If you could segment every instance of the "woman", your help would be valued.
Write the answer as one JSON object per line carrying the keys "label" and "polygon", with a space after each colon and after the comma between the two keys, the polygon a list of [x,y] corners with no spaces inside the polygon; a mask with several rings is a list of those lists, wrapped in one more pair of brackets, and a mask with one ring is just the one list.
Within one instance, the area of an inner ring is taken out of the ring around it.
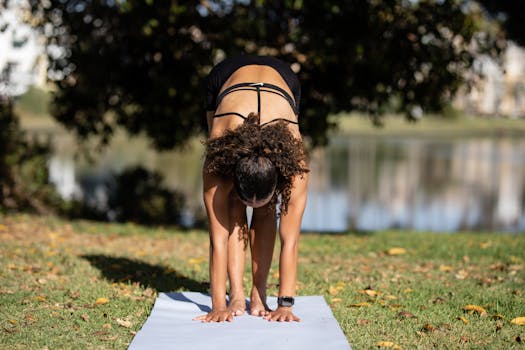
{"label": "woman", "polygon": [[[298,245],[301,222],[306,202],[307,171],[301,135],[298,126],[298,108],[300,97],[300,86],[297,78],[288,65],[274,57],[238,56],[226,60],[214,67],[208,79],[207,94],[207,116],[209,139],[206,143],[206,159],[203,171],[203,197],[208,216],[210,231],[210,277],[212,300],[212,311],[195,319],[207,322],[233,321],[233,316],[242,316],[246,307],[243,280],[245,250],[249,239],[251,249],[253,282],[250,296],[250,314],[263,317],[270,321],[300,321],[292,312],[296,286]],[[278,308],[272,311],[266,305],[266,284],[272,258],[276,235],[277,215],[275,209],[280,198],[280,214],[279,233],[281,244],[279,267],[280,278]],[[250,228],[247,227],[246,206],[254,207]],[[227,277],[230,283],[229,303],[225,302]]]}

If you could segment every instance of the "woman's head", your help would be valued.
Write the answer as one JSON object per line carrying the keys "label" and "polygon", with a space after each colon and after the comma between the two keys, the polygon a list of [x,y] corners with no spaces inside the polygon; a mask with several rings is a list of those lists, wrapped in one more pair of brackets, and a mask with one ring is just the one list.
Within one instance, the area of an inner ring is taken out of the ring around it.
{"label": "woman's head", "polygon": [[276,167],[268,158],[261,155],[253,155],[241,158],[238,162],[235,168],[233,180],[235,189],[240,199],[247,205],[256,208],[267,204],[272,198],[277,185],[278,176]]}
{"label": "woman's head", "polygon": [[251,113],[243,124],[233,130],[226,130],[224,134],[217,138],[207,140],[206,144],[207,172],[231,178],[239,198],[247,205],[257,207],[269,203],[272,209],[276,206],[279,196],[281,200],[281,213],[286,213],[294,176],[309,172],[305,165],[305,158],[302,141],[293,136],[286,123],[282,121],[260,126],[258,114]]}

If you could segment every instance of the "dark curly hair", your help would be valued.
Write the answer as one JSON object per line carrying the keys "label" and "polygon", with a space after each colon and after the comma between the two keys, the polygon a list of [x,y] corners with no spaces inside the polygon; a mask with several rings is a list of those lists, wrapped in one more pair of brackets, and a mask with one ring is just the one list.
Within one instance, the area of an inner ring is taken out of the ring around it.
{"label": "dark curly hair", "polygon": [[207,163],[206,171],[233,179],[235,188],[240,198],[246,201],[265,198],[274,193],[269,203],[271,209],[276,207],[279,195],[281,198],[280,212],[284,215],[287,211],[292,188],[292,183],[294,176],[310,172],[305,166],[306,158],[301,140],[294,137],[289,130],[285,121],[279,121],[263,126],[259,122],[259,115],[251,112],[244,123],[232,130],[226,130],[224,134],[218,138],[210,139],[205,142]]}

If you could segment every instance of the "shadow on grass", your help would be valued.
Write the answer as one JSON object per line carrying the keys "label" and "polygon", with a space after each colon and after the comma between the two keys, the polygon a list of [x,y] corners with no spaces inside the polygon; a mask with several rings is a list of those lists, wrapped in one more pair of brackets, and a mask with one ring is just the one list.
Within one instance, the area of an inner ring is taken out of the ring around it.
{"label": "shadow on grass", "polygon": [[338,231],[323,231],[307,230],[303,230],[302,229],[301,234],[312,234],[316,235],[337,236],[352,236],[365,237],[374,235],[377,231],[369,230],[364,230],[352,229],[354,230]]}
{"label": "shadow on grass", "polygon": [[109,280],[116,282],[136,282],[146,287],[149,287],[159,292],[166,292],[178,290],[184,290],[207,293],[209,288],[209,283],[205,282],[201,282],[187,277],[178,272],[171,267],[159,265],[153,265],[143,261],[135,260],[124,257],[116,257],[105,255],[82,255],[81,257],[85,259],[102,272],[103,276]]}

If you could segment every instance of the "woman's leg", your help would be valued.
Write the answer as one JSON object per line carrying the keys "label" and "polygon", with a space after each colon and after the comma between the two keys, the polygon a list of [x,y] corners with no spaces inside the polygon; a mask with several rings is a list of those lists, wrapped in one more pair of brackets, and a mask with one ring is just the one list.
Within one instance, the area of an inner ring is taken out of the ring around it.
{"label": "woman's leg", "polygon": [[250,299],[250,315],[262,316],[266,315],[269,309],[266,303],[266,292],[268,275],[272,259],[276,236],[276,217],[275,210],[268,210],[267,205],[253,210],[252,222],[249,233],[252,263],[252,274],[253,282]]}
{"label": "woman's leg", "polygon": [[237,197],[232,190],[229,199],[229,221],[228,256],[228,273],[230,284],[229,298],[230,300],[228,308],[235,316],[243,315],[246,308],[246,303],[243,285],[243,280],[245,264],[245,255],[248,242],[248,238],[246,212],[246,207]]}

